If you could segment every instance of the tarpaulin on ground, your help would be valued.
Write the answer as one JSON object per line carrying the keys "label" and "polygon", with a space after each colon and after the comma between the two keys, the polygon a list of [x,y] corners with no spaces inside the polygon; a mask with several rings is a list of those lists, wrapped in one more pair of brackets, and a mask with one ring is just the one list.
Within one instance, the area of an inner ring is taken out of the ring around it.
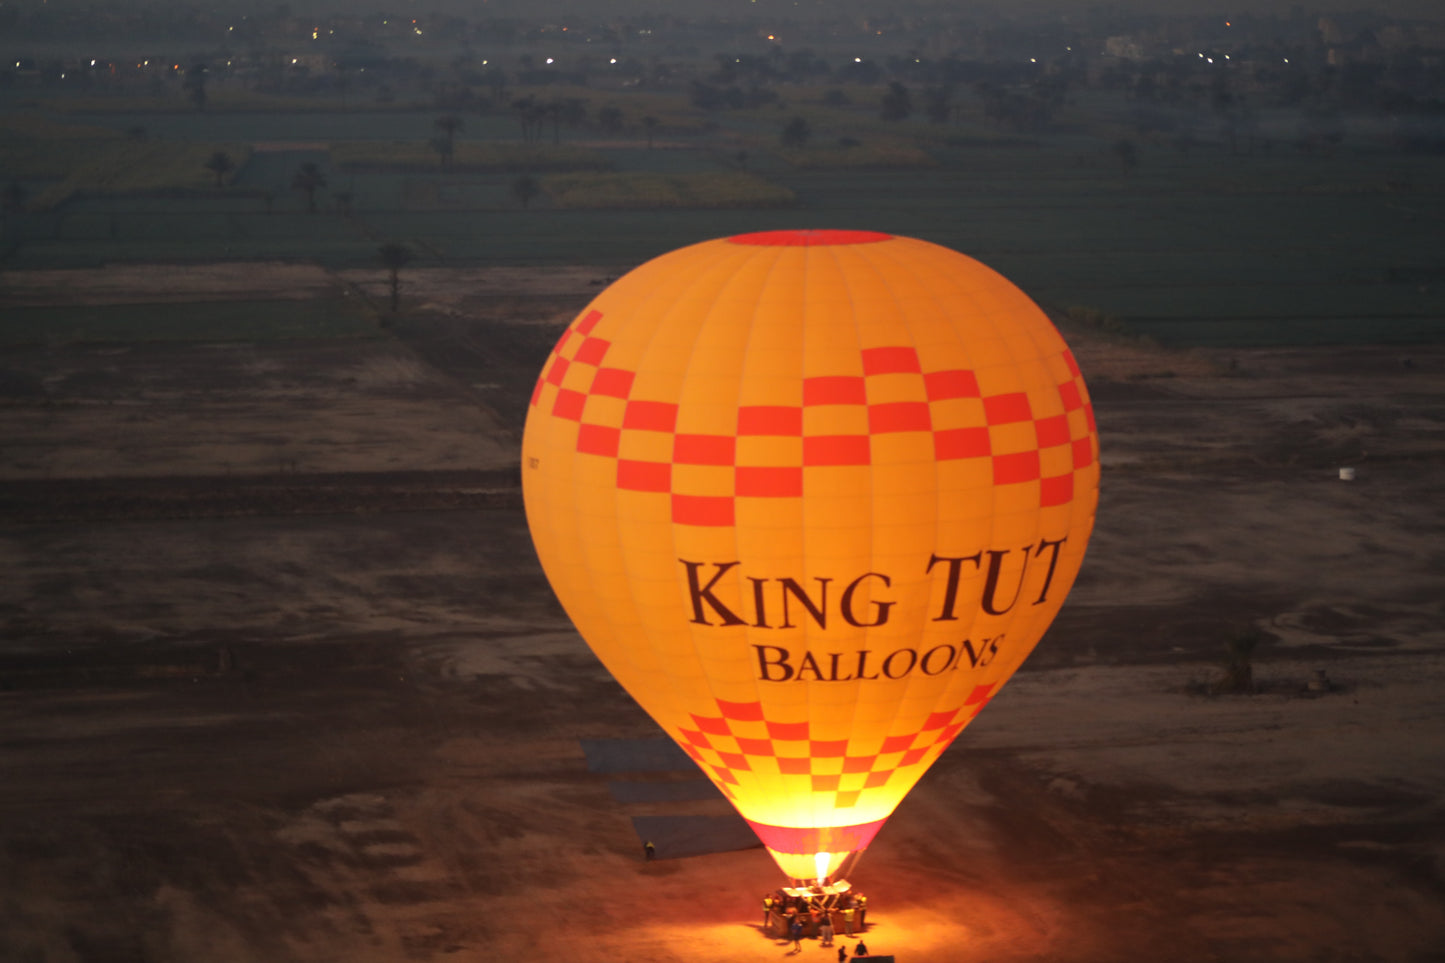
{"label": "tarpaulin on ground", "polygon": [[665,738],[626,740],[581,740],[581,744],[590,772],[605,773],[684,771],[697,771],[696,763],[672,740]]}
{"label": "tarpaulin on ground", "polygon": [[757,836],[739,815],[731,814],[722,816],[633,816],[633,824],[641,842],[652,841],[658,859],[677,858],[746,849],[762,846]]}
{"label": "tarpaulin on ground", "polygon": [[717,799],[724,798],[715,785],[705,779],[681,781],[657,782],[610,782],[608,786],[614,799],[620,803],[647,803]]}

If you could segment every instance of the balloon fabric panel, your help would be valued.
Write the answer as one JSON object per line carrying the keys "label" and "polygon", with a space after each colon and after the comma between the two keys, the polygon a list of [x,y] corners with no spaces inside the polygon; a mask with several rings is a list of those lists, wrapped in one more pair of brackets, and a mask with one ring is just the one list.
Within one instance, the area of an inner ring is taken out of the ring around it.
{"label": "balloon fabric panel", "polygon": [[863,848],[907,791],[1030,652],[1062,603],[1081,562],[1098,492],[1097,435],[1081,374],[1059,335],[1023,293],[977,261],[927,242],[861,232],[773,232],[700,243],[650,261],[608,287],[565,331],[536,384],[524,438],[524,493],[538,556],[568,614],[606,666],[733,801],[790,877],[833,877]]}

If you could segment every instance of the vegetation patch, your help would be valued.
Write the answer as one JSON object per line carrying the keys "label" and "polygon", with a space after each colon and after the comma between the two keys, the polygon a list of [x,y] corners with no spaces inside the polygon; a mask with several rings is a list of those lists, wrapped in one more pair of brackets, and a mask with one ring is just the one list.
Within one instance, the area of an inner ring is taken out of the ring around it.
{"label": "vegetation patch", "polygon": [[933,156],[921,148],[901,145],[839,144],[814,147],[788,147],[778,151],[779,156],[795,169],[810,170],[877,168],[930,168],[938,165]]}
{"label": "vegetation patch", "polygon": [[786,207],[796,203],[796,195],[790,190],[746,172],[715,172],[668,174],[640,173],[579,174],[555,175],[543,179],[542,186],[551,199],[554,207],[577,209],[631,208],[713,208]]}
{"label": "vegetation patch", "polygon": [[[210,192],[216,190],[217,174],[211,164],[218,153],[227,155],[233,169],[242,166],[252,153],[249,145],[201,142],[186,143],[114,140],[92,144],[95,149],[78,158],[66,170],[63,180],[47,188],[34,198],[32,205],[35,209],[49,209],[80,193],[113,194],[183,192]],[[76,144],[68,145],[73,152]]]}
{"label": "vegetation patch", "polygon": [[332,162],[338,166],[352,170],[435,171],[442,168],[444,158],[446,170],[482,172],[577,171],[602,171],[611,169],[611,163],[601,152],[588,148],[565,145],[526,145],[484,142],[459,142],[452,147],[449,156],[444,156],[432,143],[415,141],[355,141],[333,143],[330,148]]}
{"label": "vegetation patch", "polygon": [[120,139],[119,132],[100,126],[61,123],[33,114],[18,113],[0,116],[0,170],[4,177],[34,179],[64,177],[81,163],[109,144]]}

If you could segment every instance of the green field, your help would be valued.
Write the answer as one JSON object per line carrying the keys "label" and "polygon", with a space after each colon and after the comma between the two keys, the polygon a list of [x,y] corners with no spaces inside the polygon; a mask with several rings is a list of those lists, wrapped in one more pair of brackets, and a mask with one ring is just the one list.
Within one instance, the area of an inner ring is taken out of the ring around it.
{"label": "green field", "polygon": [[0,346],[55,345],[74,343],[213,342],[324,339],[376,336],[377,324],[356,300],[335,298],[314,300],[273,300],[84,306],[7,308],[0,320]]}
{"label": "green field", "polygon": [[[968,115],[959,124],[880,123],[863,90],[849,91],[856,107],[819,106],[819,92],[796,91],[789,106],[703,116],[673,95],[587,94],[594,105],[626,106],[621,130],[545,124],[542,143],[523,144],[517,119],[504,112],[464,117],[451,166],[444,170],[430,144],[439,112],[338,110],[165,112],[27,109],[6,114],[15,132],[0,148],[0,177],[20,183],[29,203],[0,224],[0,268],[231,258],[300,258],[335,266],[375,265],[380,243],[402,240],[420,255],[415,264],[595,264],[621,270],[679,245],[732,233],[788,227],[866,228],[926,238],[976,256],[1049,305],[1097,307],[1170,344],[1219,344],[1436,340],[1445,334],[1445,190],[1437,157],[1396,153],[1364,137],[1328,154],[1305,154],[1283,144],[1245,154],[1206,140],[1184,153],[1163,139],[1138,138],[1136,166],[1124,167],[1111,149],[1125,105],[1088,91],[1074,112],[1094,111],[1094,128],[1075,122],[1025,137],[1005,136]],[[777,135],[790,117],[808,115],[814,136],[804,150],[783,150]],[[213,149],[232,150],[240,165],[219,189],[202,164]],[[548,191],[524,209],[511,188],[522,172],[535,174]],[[313,214],[294,177],[306,162],[322,172]],[[831,139],[849,131],[863,139],[857,148],[834,147]],[[659,122],[647,133],[639,126],[644,109]],[[556,174],[558,166],[611,173]],[[1289,117],[1269,117],[1267,123],[1287,130]]]}

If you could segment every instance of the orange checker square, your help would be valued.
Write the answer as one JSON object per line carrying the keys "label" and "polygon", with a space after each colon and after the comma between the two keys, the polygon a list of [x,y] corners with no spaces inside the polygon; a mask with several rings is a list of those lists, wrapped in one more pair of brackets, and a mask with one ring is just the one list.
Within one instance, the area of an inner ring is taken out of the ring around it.
{"label": "orange checker square", "polygon": [[963,397],[938,399],[929,402],[930,418],[933,430],[937,431],[964,428],[988,427],[982,397]]}
{"label": "orange checker square", "polygon": [[896,401],[870,404],[868,408],[869,434],[875,435],[908,432],[927,432],[932,430],[933,424],[929,405],[923,401]]}
{"label": "orange checker square", "polygon": [[671,512],[674,523],[681,525],[722,528],[730,528],[736,524],[735,503],[731,496],[723,495],[703,495],[683,493],[672,493],[671,498]]}
{"label": "orange checker square", "polygon": [[803,446],[801,434],[794,436],[773,436],[739,435],[735,437],[735,463],[740,466],[765,467],[802,466]]}
{"label": "orange checker square", "polygon": [[955,368],[931,371],[923,375],[925,395],[930,401],[939,402],[955,399],[982,398],[976,375],[972,370]]}
{"label": "orange checker square", "polygon": [[911,345],[894,345],[865,348],[861,351],[864,375],[881,375],[899,373],[914,374],[921,373],[922,369],[917,349]]}
{"label": "orange checker square", "polygon": [[985,420],[991,427],[1023,422],[1032,422],[1033,416],[1031,404],[1026,392],[1016,391],[983,396]]}
{"label": "orange checker square", "polygon": [[1037,436],[1032,419],[1010,423],[993,425],[988,428],[991,453],[995,456],[1031,452],[1036,453],[1038,449]]}
{"label": "orange checker square", "polygon": [[1044,449],[1070,444],[1071,434],[1067,415],[1062,414],[1039,418],[1034,423],[1038,447]]}
{"label": "orange checker square", "polygon": [[1048,477],[1069,474],[1074,470],[1074,452],[1071,444],[1066,443],[1059,446],[1048,448],[1044,448],[1039,451],[1040,467],[1040,473],[1042,477]]}
{"label": "orange checker square", "polygon": [[618,457],[633,460],[672,464],[674,451],[674,439],[672,433],[631,429],[625,427],[620,431]]}
{"label": "orange checker square", "polygon": [[803,466],[808,467],[832,467],[865,466],[871,464],[871,448],[869,435],[865,432],[854,433],[805,436],[803,440]]}
{"label": "orange checker square", "polygon": [[591,395],[626,400],[629,396],[636,376],[634,371],[610,367],[601,367],[596,372],[588,390]]}
{"label": "orange checker square", "polygon": [[803,433],[803,409],[801,405],[743,405],[738,408],[736,434],[740,437],[801,437]]}
{"label": "orange checker square", "polygon": [[935,439],[932,432],[907,432],[871,436],[870,441],[870,462],[874,469],[872,479],[874,492],[881,494],[914,493],[932,491],[935,486],[934,466],[936,459]]}
{"label": "orange checker square", "polygon": [[996,454],[992,456],[995,485],[1001,486],[1033,481],[1041,477],[1039,451],[1031,449],[1019,452]]}
{"label": "orange checker square", "polygon": [[1074,476],[1070,474],[1043,477],[1040,481],[1040,504],[1047,507],[1066,505],[1072,502],[1074,490]]}
{"label": "orange checker square", "polygon": [[768,720],[766,724],[769,737],[775,741],[781,743],[806,742],[810,740],[810,725],[807,721],[795,722],[779,722]]}
{"label": "orange checker square", "polygon": [[619,459],[617,463],[616,484],[618,489],[635,492],[670,493],[672,467],[670,463],[627,459]]}
{"label": "orange checker square", "polygon": [[981,426],[970,426],[939,429],[933,432],[933,449],[934,460],[939,462],[989,458],[993,453],[993,442],[989,428]]}
{"label": "orange checker square", "polygon": [[735,471],[735,491],[738,496],[762,498],[801,498],[803,494],[803,468],[799,466],[767,467],[752,466],[739,466]]}
{"label": "orange checker square", "polygon": [[869,405],[882,405],[913,402],[926,404],[928,400],[927,385],[923,377],[919,372],[871,375],[866,378],[867,400]]}
{"label": "orange checker square", "polygon": [[603,425],[583,424],[579,429],[577,448],[578,452],[613,458],[617,458],[621,429]]}
{"label": "orange checker square", "polygon": [[560,388],[554,396],[550,413],[555,417],[567,420],[580,422],[584,413],[587,397],[585,393],[567,388]]}
{"label": "orange checker square", "polygon": [[737,407],[733,398],[728,395],[713,399],[685,399],[679,403],[679,417],[674,431],[680,434],[723,436],[735,437],[737,433]]}
{"label": "orange checker square", "polygon": [[812,763],[811,758],[780,755],[776,759],[781,775],[810,775]]}
{"label": "orange checker square", "polygon": [[612,343],[601,338],[586,335],[572,356],[573,361],[597,367],[602,364]]}
{"label": "orange checker square", "polygon": [[672,402],[654,401],[634,398],[628,401],[624,411],[623,427],[631,430],[673,433],[676,429],[678,404]]}
{"label": "orange checker square", "polygon": [[587,397],[584,413],[584,418],[586,422],[618,427],[622,426],[626,404],[625,399],[590,393]]}
{"label": "orange checker square", "polygon": [[730,465],[680,463],[675,461],[671,464],[671,491],[679,494],[725,496],[731,497],[734,493],[734,479],[735,469]]}
{"label": "orange checker square", "polygon": [[674,437],[673,461],[677,464],[698,465],[730,466],[735,463],[737,438],[732,435],[677,433]]}
{"label": "orange checker square", "polygon": [[865,379],[860,375],[827,375],[803,378],[803,407],[838,405],[863,405],[867,403],[867,391]]}
{"label": "orange checker square", "polygon": [[1074,411],[1082,408],[1085,404],[1084,394],[1076,381],[1071,380],[1058,383],[1057,389],[1061,401],[1066,412]]}

